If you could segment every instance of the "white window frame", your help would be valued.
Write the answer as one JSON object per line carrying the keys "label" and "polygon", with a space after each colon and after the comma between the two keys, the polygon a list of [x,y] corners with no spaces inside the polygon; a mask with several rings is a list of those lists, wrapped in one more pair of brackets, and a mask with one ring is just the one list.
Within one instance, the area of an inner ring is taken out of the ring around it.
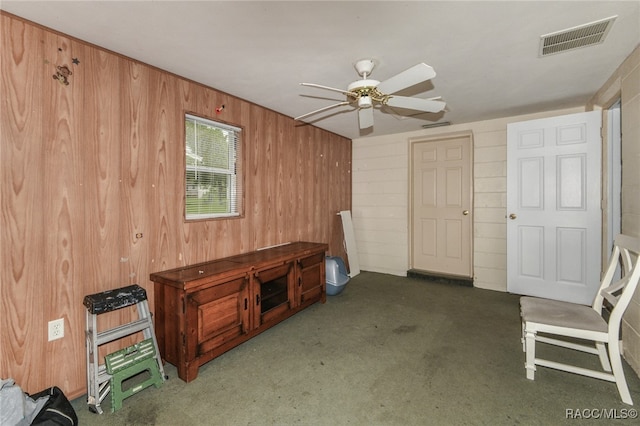
{"label": "white window frame", "polygon": [[[241,149],[241,135],[242,129],[225,123],[218,122],[188,113],[185,116],[185,139],[184,143],[185,151],[185,181],[184,188],[185,192],[184,203],[185,220],[189,221],[196,220],[239,217],[242,216],[242,201],[243,197],[242,186],[242,179],[240,173],[242,164]],[[229,169],[206,166],[196,166],[189,164],[188,159],[201,159],[200,153],[192,151],[188,145],[186,127],[188,121],[192,121],[196,124],[203,124],[231,134],[229,142],[233,148],[228,149],[228,160]],[[220,175],[227,175],[229,184],[226,189],[227,211],[223,212],[197,212],[189,211],[188,202],[191,199],[189,195],[189,187],[191,182],[189,178],[189,172],[193,172],[197,173],[199,171]]]}

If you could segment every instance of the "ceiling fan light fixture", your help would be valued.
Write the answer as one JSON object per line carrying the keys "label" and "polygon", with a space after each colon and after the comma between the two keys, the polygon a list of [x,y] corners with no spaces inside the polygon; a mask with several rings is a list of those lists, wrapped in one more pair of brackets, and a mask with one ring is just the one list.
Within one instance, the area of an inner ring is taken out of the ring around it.
{"label": "ceiling fan light fixture", "polygon": [[370,108],[374,105],[372,105],[372,100],[370,96],[362,96],[358,98],[358,107],[361,108]]}

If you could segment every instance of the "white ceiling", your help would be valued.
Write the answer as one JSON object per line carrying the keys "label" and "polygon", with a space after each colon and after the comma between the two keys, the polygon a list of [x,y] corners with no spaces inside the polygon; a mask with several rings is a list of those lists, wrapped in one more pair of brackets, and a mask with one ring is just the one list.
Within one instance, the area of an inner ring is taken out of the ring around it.
{"label": "white ceiling", "polygon": [[[439,114],[426,113],[403,119],[376,110],[373,130],[362,132],[358,129],[357,113],[348,107],[341,107],[310,117],[314,125],[350,138],[373,136],[418,130],[424,125],[439,121],[449,121],[455,124],[584,105],[640,42],[640,1],[393,1],[231,1],[4,1],[0,3],[1,9],[43,25],[269,108],[292,117],[344,100],[340,93],[300,86],[299,82],[310,82],[343,89],[359,77],[352,65],[357,59],[370,58],[379,62],[370,77],[382,81],[420,62],[430,64],[438,74],[429,82],[415,86],[398,94],[423,98],[441,96],[447,103],[447,111]],[[613,15],[619,15],[604,43],[543,58],[537,57],[540,35],[596,21]]]}

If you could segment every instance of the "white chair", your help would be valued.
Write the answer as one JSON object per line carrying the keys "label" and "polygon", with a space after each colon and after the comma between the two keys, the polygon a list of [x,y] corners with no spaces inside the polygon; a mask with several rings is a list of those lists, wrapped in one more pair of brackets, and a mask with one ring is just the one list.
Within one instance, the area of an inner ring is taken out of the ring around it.
{"label": "white chair", "polygon": [[[583,375],[616,383],[622,401],[627,404],[634,405],[625,379],[620,355],[619,336],[622,317],[632,297],[640,279],[640,263],[638,257],[640,250],[640,239],[624,235],[618,235],[615,240],[613,251],[607,268],[592,306],[588,306],[553,300],[531,297],[522,297],[520,301],[522,324],[522,336],[523,350],[526,354],[525,366],[527,378],[533,381],[537,365]],[[537,358],[535,354],[535,342],[541,342],[598,355],[604,372]],[[595,346],[558,339],[557,336],[593,342]],[[615,272],[618,265],[622,268],[622,278],[614,281]],[[612,310],[607,318],[605,306]]]}

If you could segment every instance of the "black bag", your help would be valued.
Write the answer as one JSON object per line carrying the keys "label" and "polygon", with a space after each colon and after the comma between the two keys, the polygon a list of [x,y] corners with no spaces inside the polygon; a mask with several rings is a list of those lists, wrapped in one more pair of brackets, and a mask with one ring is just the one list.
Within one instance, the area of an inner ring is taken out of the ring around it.
{"label": "black bag", "polygon": [[57,426],[78,426],[78,421],[76,413],[68,399],[59,387],[55,386],[29,396],[33,399],[36,400],[42,397],[48,396],[49,398],[38,414],[36,416],[31,424],[34,425]]}

